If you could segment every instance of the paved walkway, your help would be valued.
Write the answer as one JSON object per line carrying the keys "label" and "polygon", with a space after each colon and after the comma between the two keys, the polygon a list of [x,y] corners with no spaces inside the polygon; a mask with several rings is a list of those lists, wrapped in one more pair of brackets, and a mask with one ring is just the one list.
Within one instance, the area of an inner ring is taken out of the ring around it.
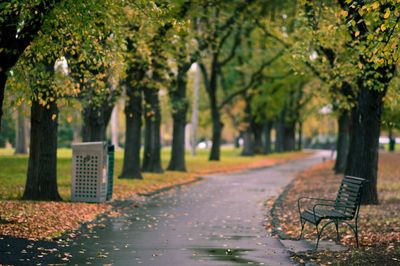
{"label": "paved walkway", "polygon": [[[292,265],[286,250],[279,241],[267,235],[263,225],[264,218],[267,213],[264,203],[268,198],[278,195],[282,188],[290,182],[296,173],[320,161],[323,154],[319,153],[301,160],[263,169],[234,174],[227,174],[211,176],[196,184],[175,189],[149,198],[141,205],[127,204],[124,208],[125,215],[119,217],[111,218],[104,222],[106,226],[95,228],[92,232],[71,241],[68,246],[60,249],[62,253],[67,252],[71,255],[68,262],[60,259],[48,257],[43,261],[83,265],[89,263],[96,265],[112,264],[117,265],[160,265],[164,266],[195,265],[238,265],[242,264],[265,265]],[[34,262],[41,262],[40,258],[35,258]]]}

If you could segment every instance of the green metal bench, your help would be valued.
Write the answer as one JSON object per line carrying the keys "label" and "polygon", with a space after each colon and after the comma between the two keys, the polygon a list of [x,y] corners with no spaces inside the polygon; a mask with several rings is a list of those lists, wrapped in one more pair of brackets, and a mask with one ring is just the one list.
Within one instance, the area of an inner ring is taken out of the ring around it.
{"label": "green metal bench", "polygon": [[[357,177],[345,176],[342,181],[335,200],[316,198],[302,197],[298,199],[298,207],[301,225],[301,231],[299,239],[301,239],[306,221],[312,224],[315,226],[317,234],[317,241],[315,249],[317,249],[323,231],[329,224],[335,224],[337,235],[337,241],[340,241],[339,228],[339,223],[341,222],[347,224],[353,231],[356,239],[357,247],[359,246],[358,233],[358,218],[361,199],[361,193],[363,185],[367,180]],[[311,209],[303,209],[301,205],[302,201],[307,199],[315,201],[315,203]],[[324,219],[329,221],[323,225],[321,229],[317,228]],[[348,223],[354,219],[354,225]]]}

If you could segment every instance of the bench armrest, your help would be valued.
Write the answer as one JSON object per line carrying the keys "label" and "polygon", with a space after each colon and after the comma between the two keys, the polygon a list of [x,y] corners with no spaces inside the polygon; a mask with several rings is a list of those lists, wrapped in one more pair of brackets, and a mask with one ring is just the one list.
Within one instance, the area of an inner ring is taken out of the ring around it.
{"label": "bench armrest", "polygon": [[329,199],[318,198],[308,197],[300,197],[297,202],[299,213],[300,215],[301,213],[301,200],[306,199],[317,201],[328,202],[335,202],[335,200]]}

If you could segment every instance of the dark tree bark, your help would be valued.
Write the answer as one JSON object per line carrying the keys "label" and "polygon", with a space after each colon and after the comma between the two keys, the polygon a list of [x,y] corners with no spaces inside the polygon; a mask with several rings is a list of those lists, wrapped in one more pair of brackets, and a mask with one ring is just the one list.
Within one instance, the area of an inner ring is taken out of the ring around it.
{"label": "dark tree bark", "polygon": [[208,83],[207,73],[205,67],[200,64],[206,86],[206,88],[208,95],[211,109],[212,127],[212,145],[209,157],[209,161],[220,161],[220,156],[221,134],[222,134],[223,124],[221,120],[220,115],[219,109],[217,101],[217,92],[218,86],[217,81],[220,68],[218,61],[218,54],[214,53],[212,58],[210,79]]}
{"label": "dark tree bark", "polygon": [[395,151],[396,141],[396,140],[393,134],[393,129],[391,126],[388,130],[389,136],[388,135],[389,139],[389,150],[390,152],[394,152]]}
{"label": "dark tree bark", "polygon": [[[5,71],[0,71],[0,131],[1,129],[1,123],[3,115],[3,106],[4,98],[5,88],[6,84],[7,76]],[[3,67],[1,66],[0,66],[1,69]]]}
{"label": "dark tree bark", "polygon": [[284,151],[284,146],[285,126],[285,109],[287,108],[284,108],[281,112],[275,123],[276,138],[275,139],[275,152],[279,153]]}
{"label": "dark tree bark", "polygon": [[245,109],[245,116],[244,121],[246,124],[246,128],[243,132],[243,148],[241,154],[241,156],[253,156],[255,153],[254,144],[255,146],[254,139],[254,135],[251,118],[251,110],[250,97],[245,96],[245,100],[246,104]]}
{"label": "dark tree bark", "polygon": [[363,188],[362,204],[378,204],[377,182],[379,141],[380,132],[381,118],[383,107],[383,98],[386,93],[389,81],[385,80],[388,72],[393,70],[379,69],[383,79],[379,82],[385,86],[380,90],[370,89],[364,86],[364,81],[372,77],[365,76],[358,81],[358,85],[360,89],[357,96],[357,106],[352,110],[351,119],[350,144],[345,174],[364,178],[369,181]]}
{"label": "dark tree bark", "polygon": [[344,110],[340,112],[338,119],[338,133],[337,148],[336,146],[337,153],[336,160],[334,168],[336,174],[342,174],[345,172],[350,141],[350,121],[351,123],[349,112],[345,110]]}
{"label": "dark tree bark", "polygon": [[163,171],[161,163],[161,141],[160,137],[161,116],[159,100],[158,95],[158,89],[154,88],[144,88],[145,106],[145,136],[144,155],[142,169],[145,172],[162,173]]}
{"label": "dark tree bark", "polygon": [[254,117],[253,116],[252,129],[253,127],[254,141],[254,150],[255,154],[262,154],[263,152],[263,142],[262,138],[263,128],[261,124],[257,122],[254,121]]}
{"label": "dark tree bark", "polygon": [[284,151],[294,151],[296,142],[295,140],[296,122],[294,121],[285,121],[284,126],[283,148]]}
{"label": "dark tree bark", "polygon": [[187,72],[191,64],[178,65],[178,72],[174,88],[171,88],[169,92],[170,98],[172,105],[173,131],[172,147],[171,154],[171,158],[169,163],[168,170],[175,171],[186,171],[185,154],[185,133],[186,119],[188,107],[188,103],[186,97],[186,86]]}
{"label": "dark tree bark", "polygon": [[142,89],[139,87],[133,88],[131,85],[131,81],[128,77],[126,87],[126,93],[127,97],[125,109],[126,124],[125,145],[124,152],[123,169],[120,178],[143,179],[140,169],[141,130],[142,122],[142,108],[143,103],[142,94]]}
{"label": "dark tree bark", "polygon": [[298,137],[297,146],[297,150],[301,151],[303,148],[303,123],[301,119],[300,119],[297,124],[298,126]]}
{"label": "dark tree bark", "polygon": [[83,113],[82,139],[85,142],[106,141],[106,132],[107,126],[110,120],[113,108],[114,105],[109,103],[110,102],[106,101],[100,106],[95,106],[91,105],[84,108]]}
{"label": "dark tree bark", "polygon": [[[60,200],[60,198],[57,187],[57,125],[58,109],[55,101],[48,103],[49,108],[43,106],[37,101],[33,99],[31,110],[31,136],[29,160],[27,177],[23,199],[30,200]],[[55,114],[57,119],[53,119]]]}
{"label": "dark tree bark", "polygon": [[263,153],[265,154],[269,154],[272,152],[272,148],[271,143],[272,143],[271,139],[271,135],[272,125],[271,121],[267,120],[264,122],[263,129],[264,138],[263,147]]}
{"label": "dark tree bark", "polygon": [[17,108],[16,130],[15,154],[27,154],[27,145],[28,141],[27,130],[27,120],[23,113],[25,108],[24,106]]}

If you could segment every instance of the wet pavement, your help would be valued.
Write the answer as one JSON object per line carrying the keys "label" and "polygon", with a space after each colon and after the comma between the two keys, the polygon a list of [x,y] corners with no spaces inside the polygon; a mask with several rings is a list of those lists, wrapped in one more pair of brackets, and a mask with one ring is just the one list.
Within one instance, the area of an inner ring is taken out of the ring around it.
{"label": "wet pavement", "polygon": [[[13,257],[5,243],[7,239],[0,240],[0,263],[15,263],[19,265],[37,263],[54,263],[72,265],[83,265],[87,264],[98,265],[160,265],[164,266],[189,265],[292,265],[286,249],[279,240],[268,236],[263,224],[268,211],[264,204],[268,198],[277,196],[283,187],[289,183],[298,172],[321,160],[321,152],[304,159],[268,168],[233,174],[225,174],[205,177],[203,181],[187,186],[180,187],[148,198],[141,203],[127,202],[121,204],[122,216],[105,219],[101,225],[85,231],[81,236],[65,242],[63,246],[54,247],[50,242],[30,245],[30,249],[25,248],[23,242],[15,252],[25,250],[25,257]],[[43,250],[41,258],[34,251],[29,258],[30,250],[37,249],[39,245]]]}

